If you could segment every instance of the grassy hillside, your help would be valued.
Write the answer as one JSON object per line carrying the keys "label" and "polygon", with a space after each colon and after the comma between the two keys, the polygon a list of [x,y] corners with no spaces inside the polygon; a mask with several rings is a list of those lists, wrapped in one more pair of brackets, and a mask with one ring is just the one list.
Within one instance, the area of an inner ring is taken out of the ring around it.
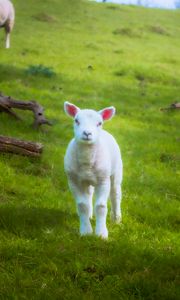
{"label": "grassy hillside", "polygon": [[[179,111],[161,112],[160,108],[180,100],[180,11],[168,11],[139,8],[131,6],[120,6],[76,0],[14,0],[16,11],[16,22],[11,41],[12,46],[10,50],[3,49],[4,32],[0,30],[0,91],[17,99],[37,99],[46,109],[46,116],[53,121],[54,127],[36,131],[31,128],[32,114],[28,112],[23,112],[23,122],[18,122],[4,114],[0,114],[0,134],[30,140],[42,142],[45,146],[42,158],[37,160],[0,153],[0,299],[120,299],[125,300],[144,299],[173,300],[178,299],[178,271],[180,267],[179,244],[179,141]],[[111,122],[105,124],[105,128],[115,136],[121,148],[124,164],[123,199],[122,203],[123,215],[122,226],[112,225],[108,213],[109,240],[104,241],[93,236],[80,238],[78,232],[79,223],[73,199],[69,191],[63,167],[63,159],[66,147],[72,136],[72,124],[63,111],[63,103],[67,99],[83,108],[87,107],[99,110],[106,106],[113,105],[117,108],[117,114]],[[38,65],[51,68],[49,72]],[[33,75],[32,64],[37,72]]]}

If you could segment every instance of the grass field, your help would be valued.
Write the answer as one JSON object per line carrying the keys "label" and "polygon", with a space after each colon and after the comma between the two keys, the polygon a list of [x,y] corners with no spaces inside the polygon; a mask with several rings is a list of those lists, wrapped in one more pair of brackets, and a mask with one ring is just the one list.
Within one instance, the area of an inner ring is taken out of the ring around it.
{"label": "grass field", "polygon": [[[172,300],[179,299],[180,240],[179,229],[180,222],[179,189],[179,164],[180,158],[179,111],[163,112],[159,109],[180,100],[180,11],[170,11],[140,8],[132,6],[121,6],[74,0],[14,0],[16,11],[16,22],[11,41],[12,46],[10,50],[3,49],[4,32],[0,30],[0,91],[17,99],[37,99],[46,109],[46,116],[53,121],[54,126],[35,131],[31,126],[33,115],[29,112],[19,112],[23,117],[23,121],[19,122],[4,114],[0,114],[0,134],[28,140],[38,141],[44,143],[44,152],[40,160],[0,153],[0,299],[39,299],[118,299],[126,300],[143,299]],[[81,238],[78,232],[79,222],[76,213],[75,204],[69,190],[63,167],[63,159],[66,147],[72,136],[72,124],[62,110],[65,99],[83,108],[87,107],[99,110],[106,106],[113,105],[117,108],[117,114],[111,122],[105,124],[105,128],[115,136],[121,148],[124,165],[123,198],[122,202],[123,220],[122,225],[112,225],[108,214],[109,239],[104,241],[93,236]],[[32,69],[38,71],[33,74]]]}

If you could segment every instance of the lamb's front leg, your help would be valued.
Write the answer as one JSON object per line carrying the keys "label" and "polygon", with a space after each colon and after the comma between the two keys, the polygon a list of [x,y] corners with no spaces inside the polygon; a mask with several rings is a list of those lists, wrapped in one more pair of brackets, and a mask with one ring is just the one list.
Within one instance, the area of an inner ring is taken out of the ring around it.
{"label": "lamb's front leg", "polygon": [[95,203],[96,222],[96,235],[97,235],[103,238],[107,238],[108,236],[108,231],[106,225],[107,207],[107,201],[109,196],[110,190],[110,179],[106,179],[106,180],[98,184],[95,188],[96,204]]}
{"label": "lamb's front leg", "polygon": [[89,188],[89,187],[80,186],[76,183],[71,180],[69,180],[69,185],[73,195],[76,201],[77,209],[80,221],[80,234],[83,235],[91,234],[92,233],[92,229],[90,221],[91,213],[92,215],[92,210],[90,201],[90,197],[92,197],[92,192]]}

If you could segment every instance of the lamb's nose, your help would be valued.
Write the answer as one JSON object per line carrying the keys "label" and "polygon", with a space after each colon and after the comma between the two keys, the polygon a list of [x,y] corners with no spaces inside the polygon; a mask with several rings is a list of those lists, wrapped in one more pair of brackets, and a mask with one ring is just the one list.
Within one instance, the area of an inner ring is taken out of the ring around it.
{"label": "lamb's nose", "polygon": [[91,132],[83,131],[83,134],[87,137],[91,136],[93,134]]}

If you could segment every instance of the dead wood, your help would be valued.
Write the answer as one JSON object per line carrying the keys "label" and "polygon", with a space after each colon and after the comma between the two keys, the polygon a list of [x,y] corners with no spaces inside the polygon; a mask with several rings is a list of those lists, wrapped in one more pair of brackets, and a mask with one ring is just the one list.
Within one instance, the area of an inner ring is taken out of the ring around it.
{"label": "dead wood", "polygon": [[21,119],[12,109],[12,108],[24,110],[29,110],[33,112],[34,114],[34,121],[33,126],[36,128],[43,124],[52,125],[52,123],[45,118],[44,113],[44,109],[40,104],[33,100],[31,101],[24,101],[16,100],[12,98],[9,96],[4,96],[4,95],[0,93],[0,112],[5,112],[9,114],[17,119]]}
{"label": "dead wood", "polygon": [[37,143],[28,141],[25,141],[13,138],[12,137],[0,136],[0,152],[11,153],[34,157],[39,157],[42,152],[43,148],[43,146],[41,143]]}
{"label": "dead wood", "polygon": [[162,108],[159,110],[164,111],[176,109],[180,109],[180,103],[172,103],[169,107],[166,108]]}

